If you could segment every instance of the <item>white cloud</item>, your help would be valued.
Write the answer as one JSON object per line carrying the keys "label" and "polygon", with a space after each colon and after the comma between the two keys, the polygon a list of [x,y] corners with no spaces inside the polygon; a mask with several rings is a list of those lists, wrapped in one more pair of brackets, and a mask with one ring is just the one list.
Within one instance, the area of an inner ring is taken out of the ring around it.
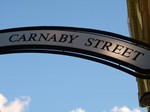
{"label": "white cloud", "polygon": [[87,112],[85,110],[81,108],[76,108],[78,109],[75,109],[69,112]]}
{"label": "white cloud", "polygon": [[[121,107],[115,106],[114,108],[109,111],[101,111],[104,112],[142,112],[137,108],[136,108],[132,110],[129,108],[125,106]],[[69,112],[85,112],[87,111],[81,108],[76,108],[78,109],[75,109]]]}
{"label": "white cloud", "polygon": [[113,108],[112,111],[113,112],[139,112],[141,111],[137,108],[132,110],[125,106],[121,107],[117,107],[117,106]]}
{"label": "white cloud", "polygon": [[25,107],[29,104],[30,100],[31,100],[30,97],[23,97],[17,98],[13,101],[12,102],[8,102],[7,98],[2,94],[0,92],[0,112],[24,112],[25,111]]}

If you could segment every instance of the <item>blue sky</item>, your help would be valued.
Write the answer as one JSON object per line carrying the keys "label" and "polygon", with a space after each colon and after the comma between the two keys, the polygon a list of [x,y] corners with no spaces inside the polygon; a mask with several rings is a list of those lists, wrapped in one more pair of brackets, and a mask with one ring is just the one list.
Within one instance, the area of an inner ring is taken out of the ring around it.
{"label": "blue sky", "polygon": [[[1,112],[50,112],[48,111],[57,112],[140,112],[146,112],[146,109],[139,108],[138,99],[138,93],[136,79],[132,76],[111,67],[98,63],[87,60],[74,57],[53,54],[31,53],[20,53],[14,54],[0,55],[0,66],[1,70],[0,77],[0,108]],[[56,0],[0,0],[0,29],[4,29],[17,27],[34,26],[67,26],[89,28],[107,31],[129,36],[126,0]]]}

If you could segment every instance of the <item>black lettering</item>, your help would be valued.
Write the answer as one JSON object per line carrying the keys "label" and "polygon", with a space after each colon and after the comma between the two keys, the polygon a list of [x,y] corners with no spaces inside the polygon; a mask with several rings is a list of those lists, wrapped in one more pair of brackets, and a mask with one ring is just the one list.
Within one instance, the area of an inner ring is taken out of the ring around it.
{"label": "black lettering", "polygon": [[47,41],[49,34],[48,32],[46,35],[45,37],[45,35],[41,33],[39,38],[38,41],[42,41],[40,40],[43,39],[46,41]]}
{"label": "black lettering", "polygon": [[117,44],[115,48],[114,48],[112,52],[118,54],[120,54],[122,49],[125,47],[121,45],[119,45]]}
{"label": "black lettering", "polygon": [[15,35],[10,36],[9,41],[12,42],[16,42],[17,41],[17,37],[20,35],[16,34],[13,34]]}
{"label": "black lettering", "polygon": [[56,34],[55,34],[46,41],[50,41],[53,40],[54,42],[58,41],[56,39]]}
{"label": "black lettering", "polygon": [[94,41],[98,41],[94,47],[95,48],[97,48],[100,43],[101,42],[105,43],[103,42],[105,41],[97,39]]}
{"label": "black lettering", "polygon": [[125,51],[121,54],[123,56],[129,58],[131,53],[134,51],[133,49],[129,48],[126,47]]}
{"label": "black lettering", "polygon": [[70,35],[70,39],[72,39],[67,43],[72,43],[72,41],[78,37],[80,36],[75,36],[75,37],[72,35]]}
{"label": "black lettering", "polygon": [[107,49],[105,50],[110,51],[109,47],[113,45],[112,44],[111,42],[107,42],[106,40],[106,42],[102,48],[100,49],[104,50]]}
{"label": "black lettering", "polygon": [[133,59],[131,60],[135,60],[136,62],[136,60],[140,55],[144,56],[144,53],[138,52],[140,51],[136,51],[133,53],[137,53]]}
{"label": "black lettering", "polygon": [[92,38],[88,38],[87,42],[88,41],[89,42],[85,43],[85,46],[91,46],[92,45],[92,41],[94,41],[94,39]]}
{"label": "black lettering", "polygon": [[26,41],[25,34],[23,34],[18,40],[18,42],[22,40],[22,41]]}
{"label": "black lettering", "polygon": [[63,33],[59,41],[57,42],[66,42],[68,37],[68,35],[64,34]]}
{"label": "black lettering", "polygon": [[28,41],[32,41],[30,40],[36,41],[35,37],[38,35],[35,33],[31,33],[29,38]]}

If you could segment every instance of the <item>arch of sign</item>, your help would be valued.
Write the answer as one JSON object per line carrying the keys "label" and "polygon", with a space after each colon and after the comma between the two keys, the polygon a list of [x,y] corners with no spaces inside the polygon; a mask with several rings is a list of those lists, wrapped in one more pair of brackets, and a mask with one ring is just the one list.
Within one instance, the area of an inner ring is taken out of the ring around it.
{"label": "arch of sign", "polygon": [[148,45],[139,41],[117,34],[98,30],[82,28],[68,27],[46,26],[40,26],[38,27],[28,27],[16,28],[0,30],[0,54],[17,53],[28,52],[51,53],[67,55],[78,57],[98,62],[114,67],[136,77],[147,79],[150,79],[150,45]]}

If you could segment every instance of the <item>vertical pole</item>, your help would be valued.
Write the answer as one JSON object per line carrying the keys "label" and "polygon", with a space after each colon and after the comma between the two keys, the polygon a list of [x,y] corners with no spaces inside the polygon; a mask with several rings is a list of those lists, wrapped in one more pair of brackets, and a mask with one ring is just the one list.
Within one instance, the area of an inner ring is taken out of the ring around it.
{"label": "vertical pole", "polygon": [[[150,0],[127,0],[128,19],[129,21],[130,34],[132,38],[142,41],[148,44],[150,44],[150,37],[149,39],[150,35]],[[146,101],[149,102],[150,100],[150,79],[148,80],[137,78],[138,92],[139,101],[140,101],[141,98],[145,98],[143,97],[147,98]],[[139,103],[141,107],[147,107],[148,112],[150,112],[150,105],[148,104],[143,104],[143,102],[140,102]],[[145,93],[147,96],[145,97]],[[146,94],[147,93],[149,94]]]}

